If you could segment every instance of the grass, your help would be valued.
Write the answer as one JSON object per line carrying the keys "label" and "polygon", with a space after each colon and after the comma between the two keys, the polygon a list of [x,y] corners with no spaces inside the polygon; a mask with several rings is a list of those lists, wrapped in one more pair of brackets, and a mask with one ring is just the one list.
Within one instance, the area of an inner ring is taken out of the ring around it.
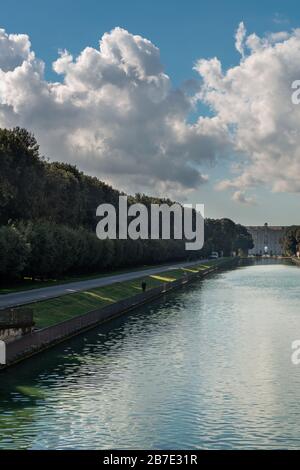
{"label": "grass", "polygon": [[212,260],[203,264],[198,264],[192,267],[176,269],[162,272],[158,274],[143,277],[133,280],[116,283],[94,289],[66,295],[51,299],[30,304],[28,307],[33,309],[36,327],[43,328],[56,324],[74,317],[116,302],[142,292],[141,282],[145,280],[147,284],[147,289],[158,287],[163,283],[169,283],[183,277],[187,273],[194,273],[207,270],[210,266],[221,264],[224,260]]}
{"label": "grass", "polygon": [[[127,268],[110,271],[94,273],[93,274],[79,275],[68,276],[56,279],[39,280],[39,279],[33,281],[31,277],[26,277],[21,280],[0,285],[0,295],[3,295],[17,292],[24,291],[53,286],[67,284],[65,283],[87,280],[100,278],[124,273],[128,273],[133,271],[137,271],[154,268],[161,266],[158,264],[153,265],[144,265],[136,267]],[[162,269],[166,264],[165,263],[161,265]]]}

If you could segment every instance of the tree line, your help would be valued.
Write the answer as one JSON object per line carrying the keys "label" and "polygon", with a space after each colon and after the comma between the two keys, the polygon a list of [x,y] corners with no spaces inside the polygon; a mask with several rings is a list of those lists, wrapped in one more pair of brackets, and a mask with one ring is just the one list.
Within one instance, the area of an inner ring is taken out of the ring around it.
{"label": "tree line", "polygon": [[[252,247],[252,239],[246,228],[228,219],[213,220],[205,219],[205,243],[203,249],[198,252],[185,251],[185,240],[98,240],[95,234],[97,221],[96,210],[99,204],[110,203],[117,207],[119,197],[122,193],[94,177],[88,176],[72,165],[59,162],[50,162],[40,155],[39,146],[34,136],[25,129],[0,129],[0,279],[17,278],[24,276],[43,279],[56,277],[68,274],[97,272],[121,267],[153,264],[190,258],[206,257],[211,251],[220,251],[229,256],[233,250],[246,250]],[[153,203],[171,205],[173,201],[148,196],[141,194],[128,197],[128,204],[139,202],[149,206]]]}
{"label": "tree line", "polygon": [[285,231],[282,241],[282,245],[284,254],[288,256],[295,256],[299,251],[300,253],[300,226],[289,226]]}

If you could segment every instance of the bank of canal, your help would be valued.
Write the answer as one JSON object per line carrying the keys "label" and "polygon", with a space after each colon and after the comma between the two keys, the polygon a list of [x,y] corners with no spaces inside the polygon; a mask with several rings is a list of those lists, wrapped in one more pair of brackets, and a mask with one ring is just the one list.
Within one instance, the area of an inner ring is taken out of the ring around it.
{"label": "bank of canal", "polygon": [[[33,310],[36,331],[6,344],[6,362],[8,366],[33,355],[57,343],[126,312],[150,301],[170,291],[183,286],[194,280],[218,269],[236,264],[238,259],[230,258],[223,258],[191,266],[159,273],[138,279],[109,285],[90,290],[33,303],[26,306]],[[142,284],[146,285],[146,291],[142,293]]]}
{"label": "bank of canal", "polygon": [[300,368],[291,363],[291,341],[300,338],[300,271],[298,267],[267,262],[215,273],[142,307],[6,370],[0,377],[0,448],[47,449],[102,449],[113,448],[180,449],[283,448],[300,449]]}

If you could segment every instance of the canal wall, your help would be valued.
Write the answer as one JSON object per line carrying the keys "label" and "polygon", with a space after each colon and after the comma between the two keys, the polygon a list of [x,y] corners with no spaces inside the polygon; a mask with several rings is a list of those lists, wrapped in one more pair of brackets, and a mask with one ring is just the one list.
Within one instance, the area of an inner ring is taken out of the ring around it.
{"label": "canal wall", "polygon": [[153,300],[169,292],[179,288],[195,280],[221,269],[236,265],[238,262],[238,258],[234,258],[225,260],[216,266],[212,266],[200,272],[194,273],[187,272],[183,277],[173,282],[165,283],[160,286],[115,303],[73,318],[49,327],[34,331],[33,332],[6,344],[6,365],[1,367],[0,370],[5,368],[29,357],[43,350],[53,346],[73,336],[77,335],[102,323],[113,319],[127,312]]}
{"label": "canal wall", "polygon": [[0,341],[5,341],[7,342],[16,340],[16,338],[21,337],[32,332],[34,325],[33,316],[33,312],[31,309],[25,308],[18,309],[18,310],[12,308],[10,309],[1,310],[0,321]]}

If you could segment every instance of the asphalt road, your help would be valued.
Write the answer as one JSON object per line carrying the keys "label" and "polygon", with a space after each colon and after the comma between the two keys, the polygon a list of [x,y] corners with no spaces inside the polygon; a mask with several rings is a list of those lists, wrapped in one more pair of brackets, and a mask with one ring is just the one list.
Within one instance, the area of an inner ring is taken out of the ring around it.
{"label": "asphalt road", "polygon": [[24,291],[0,295],[0,309],[18,306],[38,301],[57,297],[98,287],[105,286],[117,282],[130,280],[142,277],[146,275],[150,275],[182,267],[186,267],[194,265],[198,263],[206,262],[208,260],[203,260],[199,261],[175,263],[169,265],[159,266],[152,268],[108,276],[88,280],[72,282],[59,285]]}

